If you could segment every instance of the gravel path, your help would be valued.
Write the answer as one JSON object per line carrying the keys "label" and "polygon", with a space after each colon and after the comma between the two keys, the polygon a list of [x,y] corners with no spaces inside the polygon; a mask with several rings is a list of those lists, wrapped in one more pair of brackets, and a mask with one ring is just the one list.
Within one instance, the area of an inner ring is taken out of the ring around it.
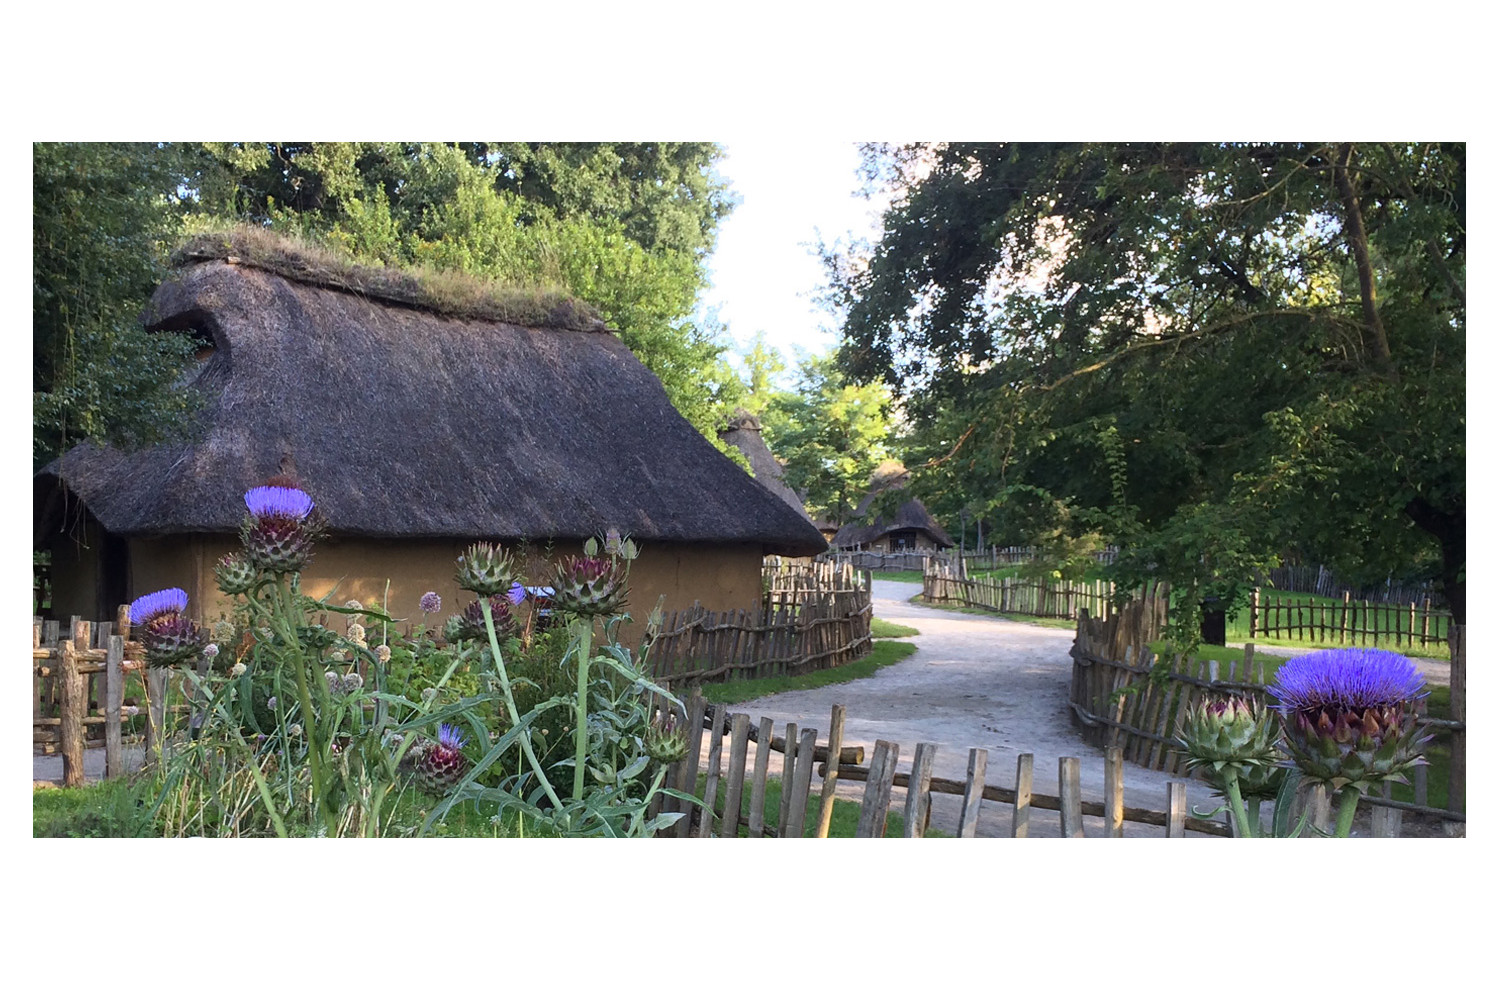
{"label": "gravel path", "polygon": [[[846,706],[845,745],[864,745],[868,762],[877,738],[899,743],[902,770],[909,770],[917,741],[937,743],[934,775],[964,781],[970,747],[988,750],[987,783],[1014,787],[1018,755],[1030,752],[1034,758],[1034,791],[1057,794],[1059,757],[1079,757],[1084,800],[1104,800],[1104,754],[1084,743],[1067,710],[1072,631],[924,607],[905,601],[919,590],[913,583],[874,581],[874,613],[879,618],[919,629],[916,654],[865,679],[806,691],[787,692],[731,706],[733,711],[748,714],[754,723],[767,716],[780,728],[789,722],[816,728],[825,742],[832,704]],[[1125,764],[1125,805],[1165,810],[1169,776],[1131,764]],[[1009,836],[1011,805],[985,801],[980,810],[980,836]],[[960,800],[955,795],[933,794],[933,826],[956,834]],[[1057,812],[1032,809],[1031,836],[1057,837]],[[1187,780],[1189,807],[1213,808],[1210,789],[1202,783]],[[1126,836],[1161,837],[1164,829],[1126,823]],[[1089,836],[1104,835],[1103,818],[1084,818]],[[840,795],[858,801],[864,784],[842,785]],[[893,810],[904,804],[904,790],[894,790]]]}

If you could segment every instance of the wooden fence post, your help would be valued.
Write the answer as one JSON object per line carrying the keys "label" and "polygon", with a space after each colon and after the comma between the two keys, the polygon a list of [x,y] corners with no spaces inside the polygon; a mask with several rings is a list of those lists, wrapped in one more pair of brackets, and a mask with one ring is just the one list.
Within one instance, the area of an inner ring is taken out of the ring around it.
{"label": "wooden fence post", "polygon": [[834,801],[836,797],[839,757],[842,751],[842,742],[845,717],[845,706],[836,704],[832,705],[828,747],[828,758],[826,763],[817,824],[816,837],[825,839],[829,832]]}
{"label": "wooden fence post", "polygon": [[877,739],[874,749],[856,831],[856,838],[884,837],[886,821],[899,754],[899,744]]}
{"label": "wooden fence post", "polygon": [[1186,787],[1184,783],[1177,781],[1173,781],[1168,784],[1168,792],[1166,838],[1184,838],[1186,834],[1186,818],[1187,814]]}
{"label": "wooden fence post", "polygon": [[784,773],[783,799],[790,798],[786,824],[782,837],[804,837],[806,818],[816,746],[817,729],[803,729],[796,751],[795,767],[790,768],[790,773]]}
{"label": "wooden fence post", "polygon": [[731,742],[728,780],[726,786],[724,812],[721,822],[721,836],[727,838],[737,838],[740,821],[748,742],[749,716],[737,712],[731,718]]}
{"label": "wooden fence post", "polygon": [[[682,770],[681,784],[678,789],[687,794],[695,794],[697,774],[700,762],[704,721],[705,701],[700,688],[695,687],[687,701],[686,723],[689,748]],[[691,837],[693,805],[685,803],[686,818],[676,825],[677,837]]]}
{"label": "wooden fence post", "polygon": [[967,774],[959,824],[959,837],[975,838],[977,832],[977,825],[984,787],[987,765],[987,750],[982,748],[971,748],[969,755]]}
{"label": "wooden fence post", "polygon": [[712,829],[717,801],[717,795],[722,759],[722,733],[726,709],[724,705],[716,705],[712,717],[712,727],[710,735],[709,762],[705,781],[704,804],[701,814],[698,837],[703,838],[712,837]]}
{"label": "wooden fence post", "polygon": [[762,717],[757,732],[757,746],[747,829],[748,837],[762,837],[764,833],[764,809],[769,760],[774,722],[766,717]]}
{"label": "wooden fence post", "polygon": [[1084,838],[1082,822],[1080,775],[1080,762],[1078,758],[1064,757],[1059,760],[1059,812],[1061,831],[1061,836],[1065,838]]}
{"label": "wooden fence post", "polygon": [[105,778],[120,777],[124,773],[121,716],[123,708],[123,666],[124,638],[114,634],[107,640],[106,655],[105,689],[100,703],[105,720]]}
{"label": "wooden fence post", "polygon": [[59,644],[56,662],[59,666],[61,693],[60,703],[59,746],[63,761],[63,786],[72,788],[84,785],[84,719],[87,707],[84,678],[78,669],[77,654],[73,640],[64,640]]}
{"label": "wooden fence post", "polygon": [[782,753],[781,779],[782,787],[777,825],[777,834],[784,835],[787,827],[792,795],[792,786],[796,757],[798,726],[794,723],[787,723]]}
{"label": "wooden fence post", "polygon": [[1123,800],[1123,762],[1121,748],[1111,747],[1105,751],[1105,816],[1108,838],[1123,838],[1124,805]]}
{"label": "wooden fence post", "polygon": [[931,802],[930,790],[933,761],[937,747],[933,743],[918,742],[913,760],[911,776],[908,783],[903,836],[919,838],[924,836]]}
{"label": "wooden fence post", "polygon": [[1016,792],[1012,816],[1012,838],[1026,838],[1029,834],[1029,817],[1031,805],[1033,780],[1033,754],[1026,753],[1018,755],[1017,762]]}
{"label": "wooden fence post", "polygon": [[1450,765],[1447,810],[1463,813],[1466,809],[1466,729],[1462,727],[1466,722],[1466,624],[1453,624],[1450,628],[1449,638],[1450,652],[1450,713],[1454,721],[1461,724],[1459,728],[1453,730],[1450,745]]}

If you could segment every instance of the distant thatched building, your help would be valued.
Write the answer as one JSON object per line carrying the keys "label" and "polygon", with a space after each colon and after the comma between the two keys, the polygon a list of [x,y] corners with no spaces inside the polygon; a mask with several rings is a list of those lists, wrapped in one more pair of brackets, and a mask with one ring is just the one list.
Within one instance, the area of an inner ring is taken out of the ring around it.
{"label": "distant thatched building", "polygon": [[910,474],[897,463],[881,464],[872,477],[870,490],[861,501],[850,520],[841,526],[830,542],[834,549],[861,549],[873,551],[926,551],[954,547],[954,541],[932,517],[919,499],[901,495]]}
{"label": "distant thatched building", "polygon": [[301,581],[306,593],[383,604],[398,616],[419,617],[418,600],[429,589],[445,598],[444,617],[462,599],[452,578],[457,553],[479,539],[567,551],[613,526],[643,545],[632,575],[631,605],[639,621],[663,593],[667,607],[749,608],[760,595],[763,554],[801,556],[822,552],[826,543],[806,519],[712,447],[674,410],[658,380],[586,308],[546,295],[458,295],[452,278],[438,280],[444,299],[397,274],[347,268],[320,269],[274,242],[240,237],[188,249],[179,276],[159,287],[146,317],[147,329],[184,331],[209,343],[190,382],[206,397],[199,435],[190,442],[132,451],[80,445],[44,468],[35,481],[35,545],[51,552],[54,613],[112,619],[115,605],[168,585],[188,589],[194,615],[209,616],[221,602],[211,571],[219,556],[236,548],[245,491],[280,472],[292,472],[316,502],[330,529]]}
{"label": "distant thatched building", "polygon": [[762,427],[758,417],[744,409],[738,409],[726,428],[720,431],[719,435],[727,444],[740,450],[748,460],[756,480],[811,522],[804,505],[795,492],[784,481],[783,469],[766,444],[761,434]]}

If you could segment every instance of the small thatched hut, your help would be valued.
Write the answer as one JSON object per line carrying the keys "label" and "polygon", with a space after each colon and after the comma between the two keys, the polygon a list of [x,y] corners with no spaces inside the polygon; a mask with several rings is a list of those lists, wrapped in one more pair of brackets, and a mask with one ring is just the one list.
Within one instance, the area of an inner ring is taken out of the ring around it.
{"label": "small thatched hut", "polygon": [[952,548],[955,543],[942,527],[935,521],[919,499],[907,495],[893,510],[890,506],[893,497],[899,498],[909,479],[909,472],[893,461],[879,466],[871,480],[871,488],[857,507],[851,520],[841,526],[830,542],[833,549],[857,549],[886,552],[911,551],[934,551],[939,548]]}
{"label": "small thatched hut", "polygon": [[740,450],[749,462],[754,478],[761,484],[811,522],[804,505],[796,493],[784,481],[783,469],[763,439],[761,423],[757,416],[742,408],[736,411],[727,426],[719,432],[719,436],[727,444]]}
{"label": "small thatched hut", "polygon": [[[632,575],[631,606],[639,623],[661,595],[668,611],[698,602],[711,609],[749,608],[760,597],[763,555],[805,556],[827,547],[805,518],[705,441],[671,405],[658,379],[585,307],[545,295],[496,296],[439,279],[440,290],[397,274],[318,263],[280,243],[237,236],[194,245],[181,254],[179,274],[159,288],[144,319],[148,330],[183,331],[208,342],[190,379],[206,401],[192,441],[132,451],[78,446],[40,471],[35,480],[35,547],[52,551],[53,613],[103,619],[134,596],[172,585],[188,589],[195,616],[212,617],[224,604],[211,575],[217,558],[236,548],[245,490],[289,471],[316,502],[330,532],[302,577],[305,593],[387,605],[396,616],[419,618],[418,599],[430,589],[445,598],[444,616],[463,601],[452,576],[458,552],[477,539],[564,553],[613,526],[643,546]],[[539,560],[532,581],[546,573]]]}

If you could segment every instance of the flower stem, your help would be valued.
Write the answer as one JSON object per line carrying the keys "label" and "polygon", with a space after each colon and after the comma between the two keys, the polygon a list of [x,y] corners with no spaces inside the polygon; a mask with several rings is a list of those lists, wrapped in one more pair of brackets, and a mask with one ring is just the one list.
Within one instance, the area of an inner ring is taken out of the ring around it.
{"label": "flower stem", "polygon": [[1231,815],[1234,826],[1235,836],[1243,838],[1250,837],[1257,837],[1257,826],[1249,821],[1246,806],[1239,789],[1238,774],[1231,770],[1225,774],[1225,792],[1231,807]]}
{"label": "flower stem", "polygon": [[[513,726],[521,715],[517,710],[494,625],[488,598],[481,598],[480,604],[496,669],[500,679],[502,692]],[[521,747],[545,793],[559,813],[563,813],[564,807],[536,757],[532,746],[529,729],[523,731],[520,738]]]}
{"label": "flower stem", "polygon": [[589,656],[591,651],[593,635],[593,615],[578,615],[572,626],[573,633],[571,643],[577,658],[577,683],[575,735],[575,762],[573,786],[573,799],[582,800],[587,744],[587,699]]}
{"label": "flower stem", "polygon": [[[310,688],[307,677],[307,660],[290,621],[291,609],[291,596],[284,574],[277,574],[277,627],[283,635],[283,641],[291,652],[298,691],[300,712],[303,720],[304,736],[307,741],[313,793],[313,811],[311,818],[315,823],[318,819],[320,810],[325,810],[323,796],[324,778],[320,737],[315,727]],[[332,817],[325,814],[325,820]]]}
{"label": "flower stem", "polygon": [[1361,793],[1352,785],[1347,785],[1340,791],[1339,808],[1334,836],[1341,837],[1349,837]]}

